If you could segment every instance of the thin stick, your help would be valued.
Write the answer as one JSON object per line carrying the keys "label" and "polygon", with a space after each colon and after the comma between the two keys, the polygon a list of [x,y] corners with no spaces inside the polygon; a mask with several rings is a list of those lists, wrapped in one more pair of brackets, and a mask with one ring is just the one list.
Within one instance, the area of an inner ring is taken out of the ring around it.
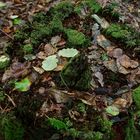
{"label": "thin stick", "polygon": [[6,33],[1,29],[0,30],[1,32],[11,39],[14,40],[11,36]]}
{"label": "thin stick", "polygon": [[12,98],[7,94],[5,94],[8,98],[10,102],[11,100],[11,102],[15,108],[16,106],[16,105]]}

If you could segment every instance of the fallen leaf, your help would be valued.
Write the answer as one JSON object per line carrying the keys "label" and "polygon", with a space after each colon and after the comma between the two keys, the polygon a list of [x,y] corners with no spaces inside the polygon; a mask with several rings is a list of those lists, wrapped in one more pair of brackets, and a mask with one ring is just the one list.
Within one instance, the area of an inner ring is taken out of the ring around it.
{"label": "fallen leaf", "polygon": [[116,63],[114,59],[111,60],[107,61],[105,61],[103,62],[104,66],[108,69],[114,72],[115,74],[118,70]]}
{"label": "fallen leaf", "polygon": [[123,67],[128,68],[137,68],[139,65],[139,63],[135,61],[130,59],[127,55],[122,55],[122,56],[118,58],[118,61]]}
{"label": "fallen leaf", "polygon": [[118,58],[116,62],[119,73],[125,74],[125,75],[130,73],[131,71],[130,70],[125,68],[119,63]]}
{"label": "fallen leaf", "polygon": [[102,47],[103,49],[107,50],[107,48],[111,46],[111,42],[108,40],[102,35],[98,35],[97,37],[97,41],[98,45]]}
{"label": "fallen leaf", "polygon": [[123,50],[119,48],[115,48],[117,49],[114,49],[112,54],[114,58],[118,58],[122,56],[123,52]]}
{"label": "fallen leaf", "polygon": [[53,55],[55,52],[56,54],[57,49],[55,48],[50,44],[46,44],[44,47],[45,54],[48,55],[46,56]]}
{"label": "fallen leaf", "polygon": [[43,74],[44,72],[44,70],[42,68],[33,66],[34,70],[40,74]]}
{"label": "fallen leaf", "polygon": [[95,75],[95,77],[97,77],[99,82],[103,88],[104,84],[103,79],[103,74],[100,72],[96,72]]}
{"label": "fallen leaf", "polygon": [[57,46],[57,44],[61,41],[61,37],[59,36],[55,36],[51,38],[51,43],[53,46]]}
{"label": "fallen leaf", "polygon": [[126,108],[128,101],[122,98],[118,98],[114,100],[113,105],[114,106],[118,107],[120,109]]}

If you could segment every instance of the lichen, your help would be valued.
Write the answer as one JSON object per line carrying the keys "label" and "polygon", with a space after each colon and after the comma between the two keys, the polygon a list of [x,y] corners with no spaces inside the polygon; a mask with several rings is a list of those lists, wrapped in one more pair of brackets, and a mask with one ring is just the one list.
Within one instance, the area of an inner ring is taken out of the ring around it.
{"label": "lichen", "polygon": [[8,55],[1,55],[0,58],[0,69],[4,69],[5,68],[9,65],[10,61],[10,59]]}

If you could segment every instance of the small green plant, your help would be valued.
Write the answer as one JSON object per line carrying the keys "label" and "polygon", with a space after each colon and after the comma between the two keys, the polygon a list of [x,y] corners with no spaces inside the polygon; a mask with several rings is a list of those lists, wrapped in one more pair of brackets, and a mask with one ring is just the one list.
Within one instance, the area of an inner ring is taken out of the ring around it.
{"label": "small green plant", "polygon": [[51,126],[58,130],[66,130],[67,129],[67,125],[62,121],[55,118],[48,118],[48,120]]}
{"label": "small green plant", "polygon": [[99,12],[102,8],[99,3],[95,0],[85,0],[83,1],[84,3],[85,4],[90,8],[93,13],[95,13]]}
{"label": "small green plant", "polygon": [[140,134],[136,127],[135,128],[135,123],[134,118],[130,118],[128,121],[128,125],[126,127],[125,131],[126,133],[125,140],[139,140]]}
{"label": "small green plant", "polygon": [[133,90],[133,94],[132,94],[134,102],[135,102],[137,109],[140,109],[140,86],[138,87],[137,88]]}
{"label": "small green plant", "polygon": [[22,48],[24,53],[27,54],[31,54],[33,51],[33,46],[31,44],[27,44],[22,47],[24,48]]}
{"label": "small green plant", "polygon": [[80,102],[79,104],[78,102],[77,109],[78,111],[82,113],[85,113],[86,111],[86,105],[84,103]]}
{"label": "small green plant", "polygon": [[9,114],[1,114],[0,119],[0,133],[4,138],[6,140],[23,140],[24,130],[24,129],[20,122],[19,122],[12,116],[7,115]]}

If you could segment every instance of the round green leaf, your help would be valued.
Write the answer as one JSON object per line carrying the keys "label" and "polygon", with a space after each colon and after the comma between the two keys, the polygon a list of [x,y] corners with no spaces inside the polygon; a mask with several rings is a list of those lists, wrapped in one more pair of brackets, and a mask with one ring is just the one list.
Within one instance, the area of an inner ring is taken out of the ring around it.
{"label": "round green leaf", "polygon": [[19,90],[17,91],[22,91],[23,92],[28,91],[31,85],[31,81],[27,78],[24,78],[24,79],[20,81],[15,83],[15,89]]}
{"label": "round green leaf", "polygon": [[68,49],[63,49],[58,52],[58,55],[64,57],[69,57],[67,58],[72,57],[73,57],[78,54],[78,50],[71,48],[66,48]]}
{"label": "round green leaf", "polygon": [[109,106],[106,108],[106,112],[111,115],[114,116],[118,115],[119,113],[119,109],[115,106]]}
{"label": "round green leaf", "polygon": [[42,68],[46,71],[50,71],[54,70],[57,66],[58,60],[56,57],[56,55],[51,55],[53,56],[48,56],[42,63]]}

